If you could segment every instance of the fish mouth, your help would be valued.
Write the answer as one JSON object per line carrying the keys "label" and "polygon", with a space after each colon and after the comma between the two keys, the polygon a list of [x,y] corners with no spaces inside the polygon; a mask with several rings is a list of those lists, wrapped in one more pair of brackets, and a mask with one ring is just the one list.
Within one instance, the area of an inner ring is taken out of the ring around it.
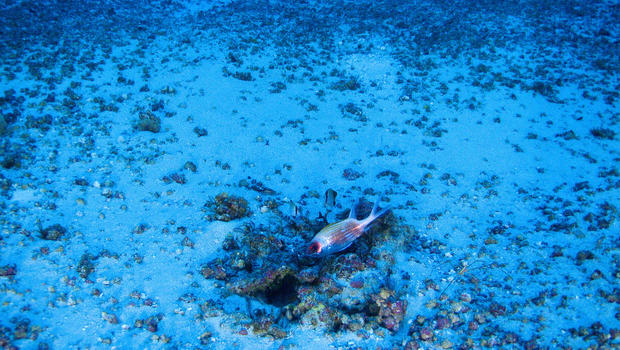
{"label": "fish mouth", "polygon": [[320,252],[312,251],[311,251],[307,245],[306,245],[299,247],[295,253],[296,254],[298,258],[320,258],[322,254]]}
{"label": "fish mouth", "polygon": [[322,255],[323,251],[323,246],[320,242],[316,241],[312,241],[310,244],[303,249],[303,254],[304,252],[305,256],[312,257],[318,257]]}

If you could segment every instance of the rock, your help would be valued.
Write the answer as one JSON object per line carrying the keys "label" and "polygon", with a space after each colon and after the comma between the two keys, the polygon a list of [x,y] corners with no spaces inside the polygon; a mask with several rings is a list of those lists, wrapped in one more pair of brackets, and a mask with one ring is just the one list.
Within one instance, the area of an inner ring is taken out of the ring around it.
{"label": "rock", "polygon": [[557,137],[560,137],[567,141],[572,140],[578,140],[578,138],[574,132],[575,131],[569,130],[568,131],[554,135]]}
{"label": "rock", "polygon": [[196,164],[190,161],[188,161],[184,164],[183,168],[192,172],[195,173],[197,172],[197,168]]}
{"label": "rock", "polygon": [[11,264],[13,265],[8,265],[0,266],[0,277],[8,277],[15,276],[17,272],[17,269],[15,264]]}
{"label": "rock", "polygon": [[417,342],[413,340],[408,340],[406,344],[404,349],[407,350],[417,350],[421,347],[420,346]]}
{"label": "rock", "polygon": [[347,180],[352,181],[364,176],[364,173],[362,173],[350,168],[346,168],[348,169],[344,169],[343,173],[343,177]]}
{"label": "rock", "polygon": [[353,76],[352,76],[347,79],[343,79],[339,80],[331,85],[330,84],[330,89],[341,91],[344,91],[349,90],[354,91],[360,88],[362,86],[361,85],[358,78]]}
{"label": "rock", "polygon": [[212,333],[207,331],[200,335],[199,340],[201,345],[208,345],[210,344],[210,340],[212,336]]}
{"label": "rock", "polygon": [[239,249],[239,246],[235,238],[232,234],[228,234],[230,235],[227,235],[222,245],[222,249],[224,249],[226,251],[236,250]]}
{"label": "rock", "polygon": [[590,188],[589,183],[588,181],[582,181],[584,182],[579,182],[574,185],[573,188],[573,192],[576,192],[581,191],[581,190]]}
{"label": "rock", "polygon": [[441,347],[444,349],[449,349],[453,347],[453,343],[451,342],[447,339],[443,341],[442,340]]}
{"label": "rock", "polygon": [[436,319],[436,323],[435,327],[438,329],[442,329],[451,327],[451,323],[449,319],[445,317],[437,317]]}
{"label": "rock", "polygon": [[498,317],[496,316],[501,316],[505,315],[506,311],[506,307],[496,302],[492,302],[490,306],[489,305],[489,310],[492,315]]}
{"label": "rock", "polygon": [[284,90],[286,89],[286,87],[285,83],[281,82],[273,82],[275,83],[271,83],[272,90],[271,88],[269,91],[269,92],[274,93],[279,93]]}
{"label": "rock", "polygon": [[400,175],[397,173],[393,171],[389,170],[385,170],[376,175],[376,178],[389,177],[389,180],[395,183],[398,183],[399,181]]}
{"label": "rock", "polygon": [[163,314],[159,314],[157,315],[148,317],[144,322],[146,326],[148,331],[153,332],[157,332],[158,328],[158,324],[163,318]]}
{"label": "rock", "polygon": [[397,332],[404,317],[406,312],[407,304],[406,300],[401,300],[397,299],[393,296],[394,292],[384,289],[377,295],[373,295],[372,297],[378,307],[378,321],[381,326],[391,331]]}
{"label": "rock", "polygon": [[252,76],[251,72],[242,72],[238,71],[232,74],[232,76],[239,80],[246,81],[250,81],[254,80]]}
{"label": "rock", "polygon": [[40,237],[45,240],[52,240],[56,241],[60,239],[66,232],[66,229],[62,226],[58,224],[56,224],[48,227],[40,231]]}
{"label": "rock", "polygon": [[318,280],[319,276],[319,269],[317,265],[316,267],[310,268],[305,269],[300,271],[297,276],[297,277],[301,283],[313,283]]}
{"label": "rock", "polygon": [[14,153],[7,153],[9,154],[5,154],[4,158],[0,161],[0,164],[3,168],[8,169],[17,169],[21,167],[21,160],[18,154]]}
{"label": "rock", "polygon": [[154,133],[158,133],[161,129],[161,119],[153,114],[152,112],[148,111],[145,113],[140,113],[138,122],[135,124],[135,128],[140,131],[148,131]]}
{"label": "rock", "polygon": [[185,175],[181,173],[175,172],[163,177],[162,180],[164,183],[169,184],[173,182],[180,184],[185,184],[187,181]]}
{"label": "rock", "polygon": [[95,269],[94,265],[92,261],[95,258],[90,254],[84,253],[86,254],[83,254],[78,264],[77,269],[78,274],[84,279],[87,279],[88,277]]}
{"label": "rock", "polygon": [[199,137],[207,136],[208,135],[208,131],[205,128],[195,127],[193,130],[195,134]]}
{"label": "rock", "polygon": [[576,256],[577,264],[577,265],[581,265],[585,260],[590,260],[594,259],[594,255],[591,251],[585,250],[581,250],[583,251],[579,251]]}
{"label": "rock", "polygon": [[243,198],[235,196],[229,196],[227,193],[223,192],[216,196],[214,201],[208,202],[205,206],[211,207],[215,213],[214,218],[220,221],[229,221],[251,215],[247,201]]}
{"label": "rock", "polygon": [[615,132],[613,130],[605,128],[595,128],[590,130],[590,133],[595,137],[599,139],[604,139],[613,140],[615,136]]}
{"label": "rock", "polygon": [[424,341],[428,341],[428,340],[432,339],[433,335],[433,331],[429,328],[425,327],[426,328],[422,328],[419,333],[419,338]]}
{"label": "rock", "polygon": [[0,135],[4,135],[7,130],[8,123],[6,121],[4,117],[4,115],[0,114]]}
{"label": "rock", "polygon": [[[348,313],[358,313],[364,310],[369,307],[369,302],[372,302],[367,292],[367,291],[354,288],[344,288],[342,293],[336,297],[341,301],[338,303],[338,307],[344,310]],[[391,319],[389,322],[394,323]]]}
{"label": "rock", "polygon": [[102,312],[102,317],[103,319],[111,324],[118,324],[118,318],[113,314],[105,312]]}

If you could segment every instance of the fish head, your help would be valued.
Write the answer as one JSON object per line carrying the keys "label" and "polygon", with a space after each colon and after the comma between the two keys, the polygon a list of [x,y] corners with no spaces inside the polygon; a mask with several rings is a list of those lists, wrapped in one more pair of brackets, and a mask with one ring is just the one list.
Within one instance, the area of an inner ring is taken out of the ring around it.
{"label": "fish head", "polygon": [[322,249],[322,246],[320,242],[314,241],[308,246],[307,250],[307,254],[311,255],[314,254],[320,254]]}
{"label": "fish head", "polygon": [[324,251],[323,250],[324,246],[321,242],[317,240],[313,240],[306,248],[304,253],[308,256],[312,256],[317,257],[323,255]]}

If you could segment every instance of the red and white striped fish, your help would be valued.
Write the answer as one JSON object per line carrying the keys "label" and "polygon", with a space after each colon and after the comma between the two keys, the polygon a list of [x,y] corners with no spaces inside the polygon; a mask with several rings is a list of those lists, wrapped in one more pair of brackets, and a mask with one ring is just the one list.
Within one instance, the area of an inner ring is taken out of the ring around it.
{"label": "red and white striped fish", "polygon": [[378,211],[378,203],[381,197],[381,195],[374,204],[371,212],[368,217],[362,220],[357,220],[355,211],[357,204],[352,207],[348,218],[342,221],[328,225],[318,232],[309,244],[306,250],[306,254],[312,256],[324,256],[342,251],[350,246],[356,239],[362,235],[365,230],[374,220],[383,215],[391,209],[389,207]]}

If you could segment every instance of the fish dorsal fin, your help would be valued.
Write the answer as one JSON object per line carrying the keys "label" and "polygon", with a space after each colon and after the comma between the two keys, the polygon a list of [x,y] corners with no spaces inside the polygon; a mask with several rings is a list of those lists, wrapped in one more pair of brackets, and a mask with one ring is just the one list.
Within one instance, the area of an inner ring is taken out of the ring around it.
{"label": "fish dorsal fin", "polygon": [[358,206],[359,200],[354,203],[354,204],[351,208],[348,218],[357,219],[356,207]]}
{"label": "fish dorsal fin", "polygon": [[379,207],[379,201],[381,200],[382,194],[380,194],[378,198],[376,200],[373,205],[373,207],[369,216],[370,217],[374,218],[377,217],[377,211]]}

